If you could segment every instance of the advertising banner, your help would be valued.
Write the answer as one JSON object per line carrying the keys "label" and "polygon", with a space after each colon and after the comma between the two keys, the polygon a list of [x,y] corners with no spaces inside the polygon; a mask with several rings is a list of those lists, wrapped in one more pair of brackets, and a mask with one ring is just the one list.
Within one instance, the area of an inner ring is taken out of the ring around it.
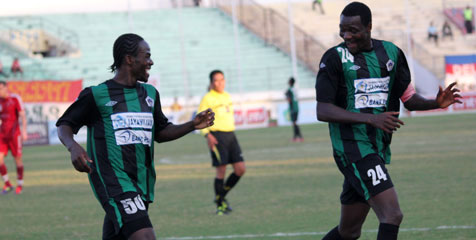
{"label": "advertising banner", "polygon": [[9,81],[7,86],[10,92],[20,95],[24,104],[24,108],[27,120],[27,128],[28,140],[23,143],[26,145],[41,145],[45,144],[60,143],[57,139],[56,128],[54,124],[57,120],[77,97],[82,89],[82,80],[68,81]]}
{"label": "advertising banner", "polygon": [[476,55],[461,55],[457,56],[445,56],[446,70],[446,77],[445,81],[446,85],[447,85],[453,82],[457,82],[458,84],[457,86],[463,91],[476,91]]}
{"label": "advertising banner", "polygon": [[[316,106],[317,102],[313,100],[309,100],[305,101],[299,101],[299,111],[297,123],[300,124],[306,124],[317,123],[316,112]],[[277,105],[278,116],[277,121],[279,126],[288,126],[292,124],[290,117],[289,108],[289,104],[286,102],[282,102]]]}
{"label": "advertising banner", "polygon": [[27,126],[27,131],[28,139],[23,143],[25,146],[32,145],[44,145],[49,144],[48,127],[48,126],[47,122],[29,122]]}
{"label": "advertising banner", "polygon": [[10,92],[18,94],[22,99],[24,103],[40,103],[63,102],[71,103],[77,98],[79,94],[82,89],[82,80],[68,81],[53,81],[47,80],[45,81],[12,81],[8,82],[8,88]]}
{"label": "advertising banner", "polygon": [[235,125],[236,129],[242,129],[259,128],[268,127],[269,123],[270,106],[263,104],[247,104],[245,105],[235,105],[234,109]]}
{"label": "advertising banner", "polygon": [[[245,129],[265,127],[269,127],[269,117],[271,109],[274,106],[270,103],[249,103],[247,104],[238,104],[234,105],[234,111],[235,125],[236,129]],[[175,111],[170,111],[165,108],[164,113],[169,121],[175,124],[182,124],[188,121],[192,120],[196,113],[196,111],[190,111],[185,110]]]}

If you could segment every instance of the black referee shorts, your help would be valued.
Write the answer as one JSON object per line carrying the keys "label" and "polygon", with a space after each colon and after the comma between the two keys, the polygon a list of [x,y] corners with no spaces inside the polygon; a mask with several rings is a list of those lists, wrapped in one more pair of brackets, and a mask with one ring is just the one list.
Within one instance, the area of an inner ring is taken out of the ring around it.
{"label": "black referee shorts", "polygon": [[211,134],[217,139],[218,143],[215,148],[210,151],[212,160],[212,166],[218,166],[222,165],[231,164],[238,162],[244,161],[241,150],[240,146],[234,132],[222,132],[217,131],[208,133]]}

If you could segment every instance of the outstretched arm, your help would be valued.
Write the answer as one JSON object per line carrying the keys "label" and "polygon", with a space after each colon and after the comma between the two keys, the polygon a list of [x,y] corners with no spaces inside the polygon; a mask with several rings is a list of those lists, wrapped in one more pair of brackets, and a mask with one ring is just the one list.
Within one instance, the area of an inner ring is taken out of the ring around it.
{"label": "outstretched arm", "polygon": [[411,111],[420,110],[429,110],[441,108],[445,108],[455,103],[461,103],[460,98],[462,97],[458,93],[460,90],[454,87],[456,84],[456,82],[452,82],[444,91],[440,85],[436,98],[437,99],[427,99],[418,94],[415,93],[408,101],[404,102],[404,107]]}
{"label": "outstretched arm", "polygon": [[193,120],[183,124],[177,125],[169,124],[156,135],[156,142],[162,142],[171,141],[179,138],[197,129],[202,129],[214,125],[214,112],[210,108],[201,112],[195,116]]}
{"label": "outstretched arm", "polygon": [[73,165],[77,171],[82,172],[90,173],[91,169],[86,162],[92,163],[92,160],[88,156],[86,151],[74,140],[73,136],[73,132],[71,127],[67,125],[60,125],[57,129],[59,139],[63,144],[67,148],[71,155],[71,160]]}
{"label": "outstretched arm", "polygon": [[317,117],[319,121],[332,122],[343,123],[347,123],[368,124],[374,127],[379,128],[383,130],[388,133],[391,133],[405,123],[393,115],[398,115],[400,112],[385,112],[380,114],[376,114],[360,113],[350,112],[331,103],[318,102],[317,107]]}

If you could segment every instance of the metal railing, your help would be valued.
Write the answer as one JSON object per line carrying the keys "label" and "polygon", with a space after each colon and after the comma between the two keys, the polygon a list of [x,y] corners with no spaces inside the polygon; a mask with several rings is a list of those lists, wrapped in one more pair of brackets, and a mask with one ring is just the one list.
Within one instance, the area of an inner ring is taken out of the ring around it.
{"label": "metal railing", "polygon": [[7,17],[0,22],[0,30],[2,33],[3,39],[8,39],[12,42],[15,42],[27,50],[30,51],[37,49],[42,43],[39,42],[43,36],[44,39],[52,38],[56,40],[56,44],[59,49],[63,49],[63,48],[75,50],[79,49],[79,37],[76,32],[61,26],[56,23],[41,17],[27,16],[22,16],[18,17]]}
{"label": "metal railing", "polygon": [[[287,54],[291,54],[290,44],[289,27],[289,23],[287,18],[276,11],[272,9],[266,8],[252,0],[237,0],[236,16],[242,25],[255,34],[263,39],[268,44],[276,47]],[[302,63],[315,73],[317,73],[319,67],[318,65],[320,58],[326,50],[325,46],[298,26],[294,25],[294,31],[296,47],[296,55],[300,62]],[[214,3],[217,7],[230,16],[232,15],[232,6],[230,0],[218,0]]]}

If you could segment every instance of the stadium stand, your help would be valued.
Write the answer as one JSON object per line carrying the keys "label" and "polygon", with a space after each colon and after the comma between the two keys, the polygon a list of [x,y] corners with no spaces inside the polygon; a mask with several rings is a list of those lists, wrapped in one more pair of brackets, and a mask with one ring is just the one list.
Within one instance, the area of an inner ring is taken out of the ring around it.
{"label": "stadium stand", "polygon": [[[473,6],[475,1],[469,0],[446,1],[432,0],[408,0],[408,9],[405,5],[405,0],[388,1],[368,0],[364,2],[372,9],[373,17],[373,37],[391,41],[395,43],[407,52],[407,39],[406,35],[407,27],[406,17],[409,17],[413,55],[416,60],[433,74],[440,82],[444,77],[444,55],[458,55],[471,53],[476,50],[476,35],[467,36],[461,31],[462,17],[449,18],[447,13],[457,12],[467,5]],[[312,10],[311,2],[293,2],[294,23],[303,29],[328,48],[342,41],[338,34],[339,14],[348,2],[343,0],[324,1],[325,15],[320,14]],[[434,21],[441,36],[441,28],[445,19],[450,20],[453,31],[454,39],[450,40],[440,41],[437,47],[427,40],[427,27],[431,21]],[[287,17],[287,3],[281,3],[266,4],[265,6],[274,9]]]}
{"label": "stadium stand", "polygon": [[[267,43],[241,26],[238,27],[241,59],[241,85],[238,80],[237,62],[235,57],[234,32],[231,18],[217,8],[184,8],[182,9],[165,9],[133,12],[129,14],[124,12],[76,14],[43,15],[33,19],[28,17],[0,17],[0,36],[13,29],[24,34],[32,29],[41,30],[53,42],[65,41],[70,45],[66,48],[69,52],[65,56],[40,58],[36,55],[27,54],[11,46],[21,46],[21,44],[7,43],[8,39],[0,38],[2,60],[5,70],[15,55],[19,56],[26,73],[30,74],[23,79],[39,79],[62,80],[84,79],[84,86],[95,85],[113,76],[107,69],[112,62],[112,44],[121,33],[134,32],[144,37],[151,46],[154,65],[151,71],[152,78],[160,79],[159,89],[163,97],[184,96],[200,96],[205,93],[208,83],[208,73],[213,69],[223,69],[228,79],[228,90],[232,93],[239,93],[240,89],[247,92],[277,90],[282,91],[286,85],[286,81],[292,73],[290,59],[288,55]],[[298,65],[298,85],[303,88],[313,88],[315,74],[302,65]],[[48,27],[41,29],[40,24],[46,22]],[[58,33],[59,29],[70,34]]]}

